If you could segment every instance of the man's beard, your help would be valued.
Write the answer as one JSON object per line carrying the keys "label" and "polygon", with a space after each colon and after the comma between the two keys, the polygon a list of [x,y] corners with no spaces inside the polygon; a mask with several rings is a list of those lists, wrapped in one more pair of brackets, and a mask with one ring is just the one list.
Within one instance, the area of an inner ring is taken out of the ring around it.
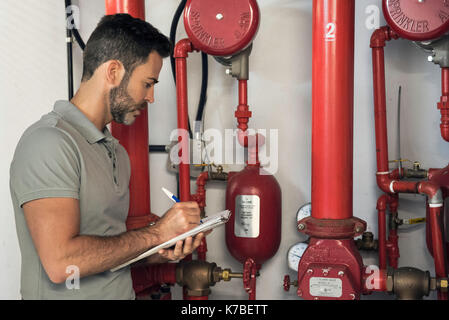
{"label": "man's beard", "polygon": [[143,103],[137,104],[129,94],[128,95],[127,89],[129,78],[125,75],[121,82],[119,86],[111,89],[109,96],[110,106],[110,110],[112,117],[114,121],[121,124],[130,125],[134,122],[135,118],[132,114],[127,117],[127,115],[138,110],[142,108]]}

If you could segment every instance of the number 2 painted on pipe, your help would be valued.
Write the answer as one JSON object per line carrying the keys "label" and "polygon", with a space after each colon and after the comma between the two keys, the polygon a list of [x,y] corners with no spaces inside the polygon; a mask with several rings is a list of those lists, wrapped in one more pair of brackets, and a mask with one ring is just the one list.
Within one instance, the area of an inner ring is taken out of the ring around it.
{"label": "number 2 painted on pipe", "polygon": [[325,41],[335,41],[335,37],[336,25],[335,23],[328,23],[326,26],[326,32]]}

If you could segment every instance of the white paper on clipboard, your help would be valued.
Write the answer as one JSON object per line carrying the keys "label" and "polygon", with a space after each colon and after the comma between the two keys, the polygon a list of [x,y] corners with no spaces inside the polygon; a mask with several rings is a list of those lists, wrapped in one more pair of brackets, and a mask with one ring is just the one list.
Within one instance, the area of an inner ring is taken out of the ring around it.
{"label": "white paper on clipboard", "polygon": [[187,232],[182,234],[155,247],[154,247],[138,256],[110,270],[112,273],[120,269],[141,259],[145,258],[158,252],[159,250],[171,247],[177,243],[177,241],[183,240],[190,236],[193,236],[201,232],[205,232],[221,225],[227,222],[231,214],[229,210],[224,211],[220,212],[206,218],[202,219],[202,224],[192,229]]}

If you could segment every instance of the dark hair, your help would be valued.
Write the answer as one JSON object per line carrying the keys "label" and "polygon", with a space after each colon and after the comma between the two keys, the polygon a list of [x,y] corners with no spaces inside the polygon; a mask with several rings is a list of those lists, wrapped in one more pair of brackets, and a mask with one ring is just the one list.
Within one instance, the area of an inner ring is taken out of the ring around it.
{"label": "dark hair", "polygon": [[83,70],[82,81],[88,81],[100,65],[110,60],[119,60],[123,65],[128,76],[130,76],[133,70],[139,65],[146,63],[148,56],[152,51],[156,51],[162,58],[168,57],[172,51],[172,45],[169,39],[155,28],[149,23],[133,17],[128,14],[116,14],[114,15],[107,15],[102,18],[88,40],[83,55]]}

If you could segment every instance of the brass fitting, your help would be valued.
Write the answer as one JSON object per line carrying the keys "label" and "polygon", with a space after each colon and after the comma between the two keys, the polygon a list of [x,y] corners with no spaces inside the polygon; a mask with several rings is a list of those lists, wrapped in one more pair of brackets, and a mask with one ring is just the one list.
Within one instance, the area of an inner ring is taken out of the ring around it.
{"label": "brass fitting", "polygon": [[218,267],[219,276],[220,280],[226,281],[230,281],[233,278],[243,278],[243,273],[231,273],[233,272],[229,269],[226,269],[222,270]]}
{"label": "brass fitting", "polygon": [[234,273],[229,269],[225,269],[223,270],[214,263],[198,260],[193,260],[185,262],[183,261],[178,264],[176,270],[176,281],[178,285],[186,287],[188,296],[205,296],[211,293],[210,287],[215,285],[218,281],[229,281],[233,278],[243,278],[243,273]]}
{"label": "brass fitting", "polygon": [[449,282],[447,278],[440,278],[442,279],[438,279],[437,284],[437,288],[442,292],[448,292]]}

